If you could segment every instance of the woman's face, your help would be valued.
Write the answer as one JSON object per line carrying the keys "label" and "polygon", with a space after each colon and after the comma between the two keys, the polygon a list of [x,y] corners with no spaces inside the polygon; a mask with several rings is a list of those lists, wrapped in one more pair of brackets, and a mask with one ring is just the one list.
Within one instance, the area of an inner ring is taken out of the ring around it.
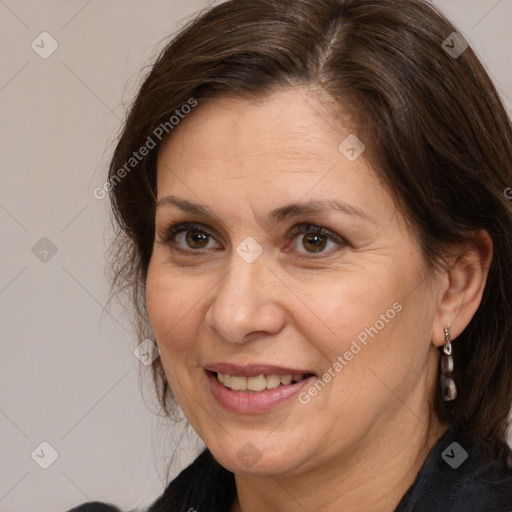
{"label": "woman's face", "polygon": [[[155,243],[147,277],[147,309],[169,383],[189,422],[221,464],[236,473],[291,474],[368,449],[384,435],[400,435],[409,425],[421,430],[428,415],[428,401],[436,374],[436,352],[431,340],[439,289],[427,281],[418,243],[410,236],[387,191],[380,184],[353,136],[349,126],[328,116],[318,100],[304,88],[276,93],[259,103],[225,98],[201,103],[172,133],[160,150],[158,162],[158,200]],[[181,225],[173,235],[169,228]]]}

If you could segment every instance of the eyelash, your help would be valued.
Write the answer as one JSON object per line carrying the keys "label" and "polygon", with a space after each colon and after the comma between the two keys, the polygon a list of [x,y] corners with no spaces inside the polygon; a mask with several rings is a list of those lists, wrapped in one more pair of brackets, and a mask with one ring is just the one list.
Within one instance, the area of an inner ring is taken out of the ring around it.
{"label": "eyelash", "polygon": [[[159,242],[161,245],[174,246],[173,249],[174,250],[189,254],[194,253],[202,254],[205,250],[197,249],[185,249],[176,245],[173,240],[176,235],[182,232],[192,231],[196,231],[207,236],[215,239],[215,237],[210,233],[200,224],[191,222],[172,225],[164,229],[160,235],[161,241]],[[315,234],[325,236],[327,240],[335,243],[342,247],[348,245],[347,241],[329,229],[325,227],[302,223],[292,227],[288,234],[289,239],[293,240],[297,234]],[[307,257],[319,258],[325,255],[331,254],[333,251],[332,249],[328,251],[299,253],[308,255]]]}

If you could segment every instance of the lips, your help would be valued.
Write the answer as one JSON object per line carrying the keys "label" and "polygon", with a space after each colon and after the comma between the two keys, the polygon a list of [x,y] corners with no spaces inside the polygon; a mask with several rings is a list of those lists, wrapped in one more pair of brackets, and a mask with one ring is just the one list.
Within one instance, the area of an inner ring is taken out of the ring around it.
{"label": "lips", "polygon": [[297,367],[287,367],[263,364],[239,365],[228,363],[213,363],[204,366],[211,392],[215,398],[224,408],[241,413],[264,413],[281,406],[290,400],[315,378],[315,374],[308,369]]}
{"label": "lips", "polygon": [[[292,370],[276,366],[238,367],[234,368],[231,364],[229,370],[239,374],[234,376],[219,373],[205,369],[206,378],[213,398],[226,410],[242,414],[262,414],[286,405],[316,378],[310,372],[308,376],[301,377],[297,382],[293,382],[291,374],[280,374],[279,379],[285,379],[286,384],[279,383],[277,387],[269,388],[267,378],[261,371],[285,372],[302,370]],[[257,392],[247,388],[251,379],[260,381]],[[243,376],[239,373],[255,373],[260,376]],[[226,378],[230,381],[227,385],[234,385],[240,389],[233,389],[225,384]],[[220,367],[220,365],[209,365],[209,368]],[[273,376],[277,378],[278,374],[270,374],[272,380]],[[263,380],[267,386],[262,387]],[[223,381],[218,380],[220,375]]]}

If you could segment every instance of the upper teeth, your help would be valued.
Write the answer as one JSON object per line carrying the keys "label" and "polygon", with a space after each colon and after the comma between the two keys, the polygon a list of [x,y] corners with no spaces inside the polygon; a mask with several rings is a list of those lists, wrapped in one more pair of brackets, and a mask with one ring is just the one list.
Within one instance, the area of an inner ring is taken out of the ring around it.
{"label": "upper teeth", "polygon": [[289,385],[292,381],[297,382],[303,379],[303,375],[282,375],[280,376],[275,374],[267,375],[260,375],[252,377],[236,376],[226,375],[228,374],[217,373],[217,378],[224,386],[237,391],[243,391],[247,390],[257,392],[267,389],[274,389],[281,385]]}

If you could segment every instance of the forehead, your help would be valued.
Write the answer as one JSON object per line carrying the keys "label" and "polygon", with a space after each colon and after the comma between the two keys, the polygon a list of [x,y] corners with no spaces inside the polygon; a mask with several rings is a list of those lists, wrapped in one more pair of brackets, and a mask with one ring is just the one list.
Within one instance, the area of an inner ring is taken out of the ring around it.
{"label": "forehead", "polygon": [[372,201],[373,209],[388,209],[392,206],[389,198],[365,159],[363,151],[358,158],[351,158],[354,152],[347,154],[347,140],[354,145],[356,135],[347,116],[331,114],[319,98],[305,90],[288,90],[278,92],[258,101],[235,98],[218,98],[199,103],[193,113],[186,117],[164,142],[158,154],[158,199],[173,193],[194,202],[216,203],[226,206],[247,202],[268,207],[304,200],[334,199],[358,201],[366,209]]}
{"label": "forehead", "polygon": [[[193,172],[197,169],[215,169],[218,177],[226,170],[226,177],[240,177],[245,172],[256,169],[262,174],[272,171],[295,173],[315,173],[336,165],[349,163],[339,148],[340,143],[352,134],[348,116],[334,118],[323,103],[314,95],[305,90],[291,89],[277,92],[263,99],[249,100],[239,98],[223,97],[204,101],[174,129],[161,146],[158,161],[158,172],[164,171],[166,166],[177,170],[183,165],[189,165],[188,172]],[[365,162],[363,157],[358,164],[351,166],[355,172]]]}

